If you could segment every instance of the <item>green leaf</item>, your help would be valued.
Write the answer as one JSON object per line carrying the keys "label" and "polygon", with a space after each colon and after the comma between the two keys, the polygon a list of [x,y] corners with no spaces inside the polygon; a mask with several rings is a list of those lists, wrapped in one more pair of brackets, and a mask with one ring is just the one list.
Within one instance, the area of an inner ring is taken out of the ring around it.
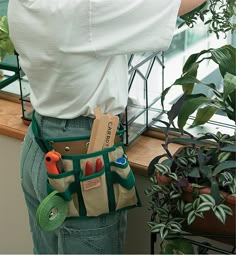
{"label": "green leaf", "polygon": [[226,217],[226,213],[225,212],[223,209],[223,208],[217,206],[214,211],[214,213],[219,220],[224,224],[225,224]]}
{"label": "green leaf", "polygon": [[164,246],[160,252],[160,254],[174,254],[174,247],[170,244],[168,243],[165,245]]}
{"label": "green leaf", "polygon": [[170,241],[169,241],[172,246],[173,248],[174,246],[175,254],[183,254],[181,255],[188,254],[194,254],[193,246],[189,240],[181,238],[177,238],[179,239],[173,239]]}
{"label": "green leaf", "polygon": [[210,202],[204,202],[200,204],[199,205],[196,210],[199,214],[199,212],[209,211],[212,207],[213,205],[215,205]]}
{"label": "green leaf", "polygon": [[168,174],[168,176],[175,180],[179,179],[178,178],[176,174],[177,173],[172,173]]}
{"label": "green leaf", "polygon": [[229,73],[225,73],[227,74],[224,76],[224,92],[223,94],[225,100],[230,94],[236,90],[236,76]]}
{"label": "green leaf", "polygon": [[159,163],[155,165],[156,170],[160,172],[161,175],[165,175],[167,173],[171,171],[169,166],[161,164],[162,163]]}
{"label": "green leaf", "polygon": [[216,180],[212,180],[211,185],[211,194],[214,199],[215,199],[216,205],[220,204],[222,201],[222,199],[220,195],[219,186]]}
{"label": "green leaf", "polygon": [[191,169],[188,175],[190,177],[199,178],[200,176],[200,172],[198,167],[195,167],[191,168]]}
{"label": "green leaf", "polygon": [[223,45],[225,46],[215,49],[211,50],[212,58],[212,60],[218,64],[222,77],[224,77],[227,72],[232,74],[235,75],[236,75],[236,51],[234,47],[230,45]]}
{"label": "green leaf", "polygon": [[150,228],[154,227],[156,224],[156,222],[149,222],[147,223]]}
{"label": "green leaf", "polygon": [[169,231],[166,227],[162,227],[160,230],[160,236],[163,241],[167,235],[168,235]]}
{"label": "green leaf", "polygon": [[[197,78],[188,74],[186,74],[181,77],[175,80],[176,81],[172,84],[175,85],[185,85],[197,83],[203,83],[200,80],[196,79]],[[191,93],[187,93],[185,94],[189,94]],[[192,92],[191,90],[190,92]]]}
{"label": "green leaf", "polygon": [[206,177],[209,179],[211,179],[212,175],[213,175],[212,170],[210,165],[205,165],[200,168],[200,172]]}
{"label": "green leaf", "polygon": [[226,161],[222,162],[214,169],[213,174],[215,176],[224,170],[234,168],[235,170],[236,166],[235,160],[228,160],[230,161]]}
{"label": "green leaf", "polygon": [[174,191],[173,190],[170,194],[170,199],[173,199],[171,200],[181,197],[182,194],[181,193],[177,193]]}
{"label": "green leaf", "polygon": [[164,102],[165,98],[169,91],[172,87],[174,85],[169,86],[168,88],[164,89],[164,90],[161,95],[161,103],[163,110],[164,108]]}
{"label": "green leaf", "polygon": [[168,118],[170,123],[172,123],[178,115],[180,110],[181,109],[185,99],[186,95],[184,94],[177,100],[178,101],[174,103],[171,108],[167,113]]}
{"label": "green leaf", "polygon": [[196,218],[195,213],[195,211],[191,211],[188,215],[187,220],[188,225],[192,224]]}
{"label": "green leaf", "polygon": [[192,210],[192,203],[187,203],[186,205],[185,203],[184,212],[190,212],[188,211]]}
{"label": "green leaf", "polygon": [[157,164],[162,158],[167,156],[167,154],[163,154],[159,155],[152,159],[153,160],[149,163],[148,168],[148,176],[152,176],[155,171],[155,164]]}
{"label": "green leaf", "polygon": [[218,204],[218,209],[219,207],[223,209],[226,214],[233,216],[233,212],[231,208],[228,206],[224,204],[220,204],[219,206]]}
{"label": "green leaf", "polygon": [[202,194],[198,196],[200,197],[199,198],[204,202],[208,202],[212,204],[214,207],[215,203],[215,200],[211,195],[207,194]]}
{"label": "green leaf", "polygon": [[159,208],[161,207],[157,208],[156,210],[158,214],[167,215],[169,214],[169,211],[167,209],[163,208]]}
{"label": "green leaf", "polygon": [[161,224],[156,224],[155,226],[151,227],[151,232],[156,233],[160,232],[160,229],[166,226],[164,225],[166,224],[159,223]]}
{"label": "green leaf", "polygon": [[184,212],[184,210],[185,204],[183,200],[178,200],[177,203],[177,208],[182,215]]}
{"label": "green leaf", "polygon": [[183,73],[186,73],[194,63],[196,63],[200,56],[209,52],[210,50],[210,49],[208,50],[204,50],[198,53],[193,54],[189,56],[189,57],[185,63],[183,67]]}
{"label": "green leaf", "polygon": [[199,198],[198,198],[194,200],[193,205],[193,209],[196,210],[200,204],[200,202],[201,202]]}
{"label": "green leaf", "polygon": [[188,164],[188,160],[186,158],[182,157],[178,157],[177,159],[179,163],[183,166],[187,166]]}
{"label": "green leaf", "polygon": [[192,95],[189,95],[187,99],[187,96],[186,99],[183,104],[182,108],[180,110],[178,117],[178,127],[182,130],[186,123],[190,115],[194,113],[201,105],[207,103],[211,103],[212,100],[208,98],[203,94],[196,94]]}
{"label": "green leaf", "polygon": [[223,151],[222,153],[221,151],[217,157],[217,160],[220,162],[224,162],[225,161],[231,156],[231,152],[227,152]]}
{"label": "green leaf", "polygon": [[191,128],[201,125],[202,125],[209,121],[214,114],[216,113],[219,108],[220,107],[209,105],[206,106],[197,110],[197,113],[195,118],[193,122],[190,127]]}
{"label": "green leaf", "polygon": [[169,229],[173,232],[176,232],[177,233],[181,231],[181,228],[178,224],[174,223],[172,224],[171,224]]}
{"label": "green leaf", "polygon": [[195,212],[195,215],[198,217],[204,218],[203,212]]}

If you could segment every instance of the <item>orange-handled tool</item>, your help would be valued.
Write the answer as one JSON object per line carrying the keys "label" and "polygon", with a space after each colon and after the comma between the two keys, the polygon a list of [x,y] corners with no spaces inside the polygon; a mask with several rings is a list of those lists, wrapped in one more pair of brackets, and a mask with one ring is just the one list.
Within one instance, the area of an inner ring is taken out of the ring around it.
{"label": "orange-handled tool", "polygon": [[61,154],[55,151],[49,151],[45,156],[45,165],[46,163],[47,172],[50,174],[60,174],[62,171],[62,169],[60,169],[59,164],[61,160]]}

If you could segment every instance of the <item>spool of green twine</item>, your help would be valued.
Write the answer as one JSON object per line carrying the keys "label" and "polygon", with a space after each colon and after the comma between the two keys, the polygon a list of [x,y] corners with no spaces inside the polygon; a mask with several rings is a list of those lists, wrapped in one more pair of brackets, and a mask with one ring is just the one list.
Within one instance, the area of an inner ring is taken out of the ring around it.
{"label": "spool of green twine", "polygon": [[58,192],[57,191],[53,191],[42,201],[37,209],[36,216],[37,222],[41,229],[45,231],[52,231],[56,229],[61,226],[64,221],[65,220],[68,213],[68,207],[67,203],[62,197],[58,196]]}

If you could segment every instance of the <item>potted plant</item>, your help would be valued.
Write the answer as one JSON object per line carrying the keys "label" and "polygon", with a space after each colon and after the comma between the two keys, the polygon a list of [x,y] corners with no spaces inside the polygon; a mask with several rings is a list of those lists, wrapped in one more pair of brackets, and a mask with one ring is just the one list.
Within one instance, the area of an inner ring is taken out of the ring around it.
{"label": "potted plant", "polygon": [[[164,106],[165,98],[173,86],[182,86],[183,93],[167,113],[168,121],[158,120],[162,125],[162,130],[165,135],[163,146],[165,153],[154,158],[149,165],[148,172],[151,177],[152,186],[145,191],[147,195],[151,197],[152,220],[148,223],[152,232],[159,233],[162,241],[162,252],[171,254],[186,253],[192,253],[192,246],[183,238],[186,230],[192,233],[209,234],[212,229],[214,234],[224,234],[232,237],[217,239],[235,246],[235,236],[236,182],[236,133],[230,135],[217,132],[216,134],[207,132],[195,137],[184,129],[191,114],[197,112],[196,116],[190,127],[194,127],[205,124],[220,109],[235,125],[236,117],[236,70],[235,66],[236,60],[236,49],[229,45],[214,49],[208,49],[192,55],[188,58],[183,68],[183,75],[172,85],[162,92],[162,102]],[[223,81],[223,90],[213,83],[207,84],[197,79],[198,68],[205,60],[217,62]],[[213,97],[202,94],[193,94],[194,86],[205,86],[212,91]],[[177,152],[171,153],[169,147],[172,142],[182,144]],[[211,217],[205,225],[204,221],[207,217]],[[180,137],[173,137],[173,133],[177,133]]]}

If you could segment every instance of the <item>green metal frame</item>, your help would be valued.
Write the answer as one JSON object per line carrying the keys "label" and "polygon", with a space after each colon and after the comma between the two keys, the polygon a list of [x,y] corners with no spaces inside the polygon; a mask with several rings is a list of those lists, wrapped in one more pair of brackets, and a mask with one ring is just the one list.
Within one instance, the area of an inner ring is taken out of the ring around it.
{"label": "green metal frame", "polygon": [[15,81],[19,79],[20,77],[20,71],[18,67],[17,66],[13,66],[9,64],[5,63],[1,62],[3,63],[0,63],[0,69],[14,72],[14,74],[13,75],[8,77],[2,81],[0,83],[0,89],[4,88],[5,87]]}

